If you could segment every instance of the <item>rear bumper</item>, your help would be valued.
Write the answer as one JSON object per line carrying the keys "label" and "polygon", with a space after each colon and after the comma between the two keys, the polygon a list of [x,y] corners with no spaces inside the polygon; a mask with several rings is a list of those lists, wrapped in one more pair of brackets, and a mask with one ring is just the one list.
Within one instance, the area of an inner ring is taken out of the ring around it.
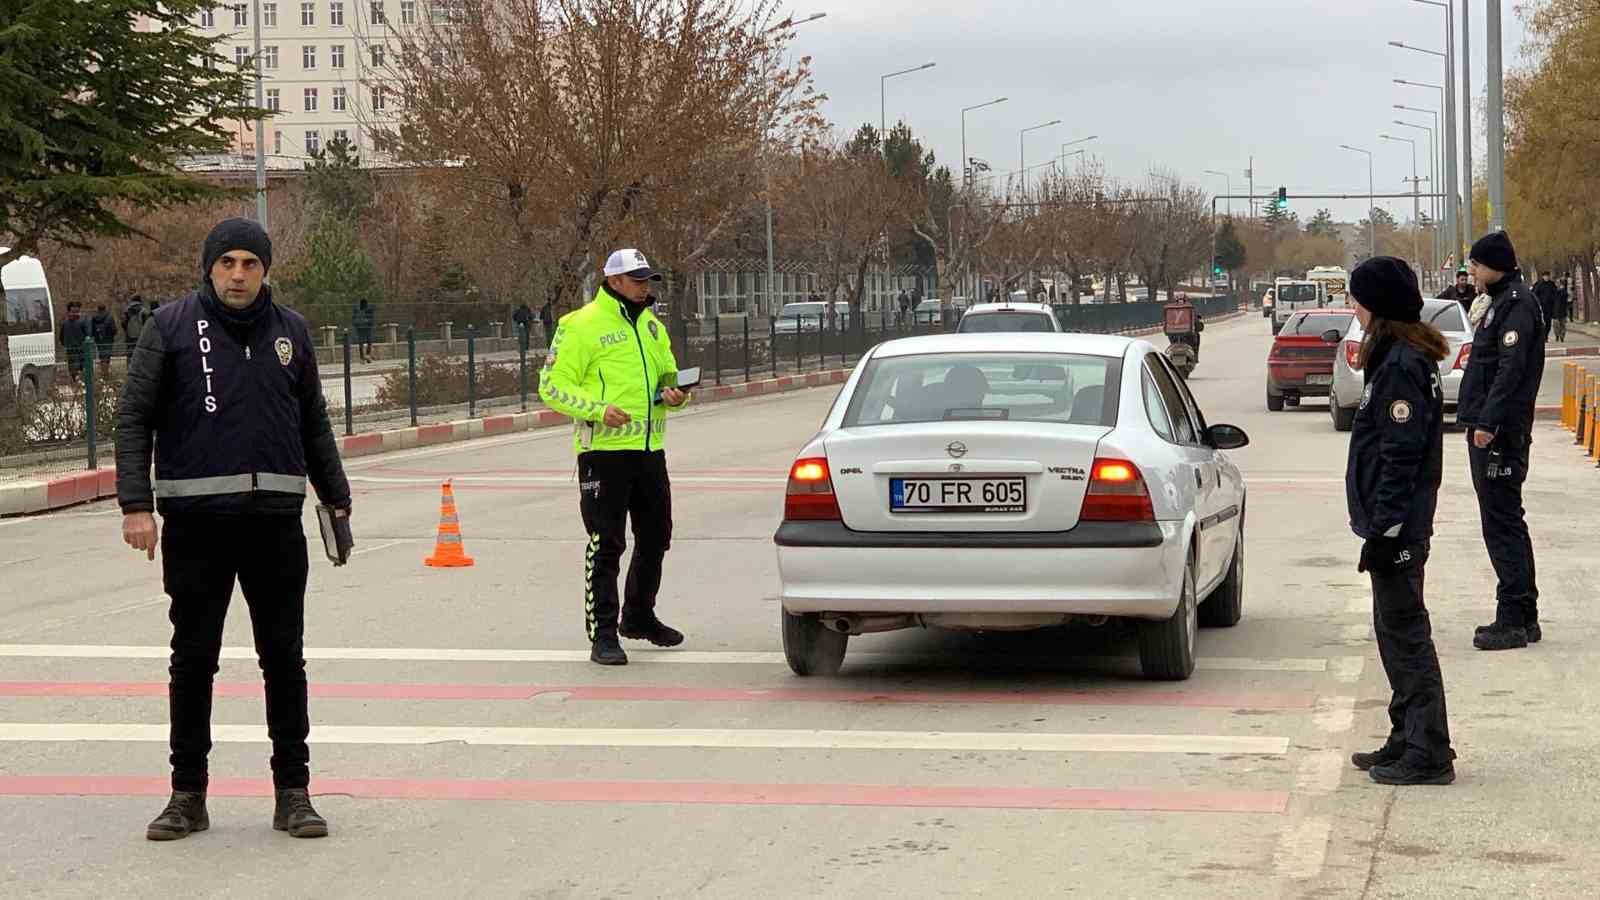
{"label": "rear bumper", "polygon": [[[1330,392],[1334,374],[1331,364],[1324,366],[1300,366],[1268,367],[1268,387],[1274,394],[1294,394],[1302,396],[1327,396]],[[1309,378],[1314,375],[1327,377],[1328,383],[1318,384],[1309,384]]]}
{"label": "rear bumper", "polygon": [[1055,613],[1164,619],[1174,612],[1187,556],[1179,522],[1166,522],[1155,525],[1087,528],[1092,522],[1053,535],[937,534],[895,534],[850,532],[838,523],[787,523],[779,530],[777,550],[783,607],[790,612],[875,613]]}

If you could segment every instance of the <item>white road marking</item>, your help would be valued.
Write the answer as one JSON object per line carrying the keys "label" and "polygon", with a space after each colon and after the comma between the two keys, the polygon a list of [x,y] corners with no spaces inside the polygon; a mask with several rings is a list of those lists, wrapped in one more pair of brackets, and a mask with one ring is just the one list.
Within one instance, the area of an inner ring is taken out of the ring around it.
{"label": "white road marking", "polygon": [[1339,787],[1347,765],[1344,754],[1337,750],[1322,750],[1308,753],[1302,761],[1297,771],[1296,782],[1296,792],[1303,794],[1320,795],[1332,793]]}
{"label": "white road marking", "polygon": [[1368,623],[1344,625],[1340,630],[1343,639],[1349,641],[1365,642],[1372,639],[1372,626]]}
{"label": "white road marking", "polygon": [[86,621],[98,619],[166,604],[170,599],[164,594],[131,602],[122,605],[54,619],[0,631],[0,639],[10,638]]}
{"label": "white road marking", "polygon": [[409,543],[418,542],[411,539],[396,539],[376,546],[353,550],[350,555],[355,556],[374,552]]}
{"label": "white road marking", "polygon": [[1248,484],[1345,484],[1345,478],[1286,476],[1246,476],[1244,480]]}
{"label": "white road marking", "polygon": [[1363,674],[1366,663],[1365,657],[1355,656],[1345,656],[1331,660],[1331,669],[1336,680],[1340,682],[1349,684],[1357,682]]}
{"label": "white road marking", "polygon": [[[535,650],[501,649],[337,647],[331,648],[305,648],[306,659],[329,660],[464,662],[568,663],[589,661],[588,650]],[[26,658],[167,659],[170,649],[162,646],[17,644],[0,644],[0,657]],[[705,651],[657,651],[629,648],[630,662],[677,664],[715,664],[786,665],[784,654],[776,652]],[[1217,671],[1290,672],[1327,672],[1328,658],[1269,658],[1203,657],[1197,660],[1198,669]],[[855,653],[847,658],[852,661],[879,663],[933,663],[959,661],[962,655],[912,655],[889,653]],[[223,647],[222,659],[256,659],[253,647]],[[1125,663],[1129,660],[1121,657],[1074,657],[1069,661],[1088,665]]]}
{"label": "white road marking", "polygon": [[[410,745],[450,742],[491,746],[770,749],[1043,752],[1176,753],[1283,755],[1288,749],[1288,737],[1167,734],[1016,733],[753,729],[672,729],[318,725],[311,728],[310,742],[323,744]],[[169,725],[122,723],[0,723],[0,742],[168,742]],[[223,743],[266,743],[269,739],[264,725],[212,725],[212,741]]]}
{"label": "white road marking", "polygon": [[1318,699],[1313,716],[1313,723],[1320,729],[1328,733],[1337,734],[1347,732],[1353,728],[1355,716],[1355,698],[1351,696],[1330,697]]}
{"label": "white road marking", "polygon": [[1282,834],[1274,855],[1274,866],[1280,877],[1298,880],[1310,879],[1320,874],[1325,863],[1327,848],[1332,829],[1332,821],[1325,817],[1307,817],[1296,823]]}

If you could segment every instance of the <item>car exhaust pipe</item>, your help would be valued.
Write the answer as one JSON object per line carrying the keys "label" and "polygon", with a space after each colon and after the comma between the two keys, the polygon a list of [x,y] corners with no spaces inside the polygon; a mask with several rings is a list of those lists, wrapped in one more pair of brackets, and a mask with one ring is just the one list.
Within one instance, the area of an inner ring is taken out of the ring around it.
{"label": "car exhaust pipe", "polygon": [[884,632],[916,627],[916,616],[909,614],[884,614],[874,615],[840,614],[823,617],[823,625],[841,634],[851,635]]}

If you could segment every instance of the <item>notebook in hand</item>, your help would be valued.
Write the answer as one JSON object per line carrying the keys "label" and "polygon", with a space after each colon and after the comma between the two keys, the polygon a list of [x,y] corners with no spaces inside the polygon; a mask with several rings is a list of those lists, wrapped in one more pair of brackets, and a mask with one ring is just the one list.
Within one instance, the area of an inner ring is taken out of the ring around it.
{"label": "notebook in hand", "polygon": [[344,565],[349,559],[354,543],[349,524],[348,514],[325,504],[319,504],[316,508],[321,535],[327,557],[336,567]]}

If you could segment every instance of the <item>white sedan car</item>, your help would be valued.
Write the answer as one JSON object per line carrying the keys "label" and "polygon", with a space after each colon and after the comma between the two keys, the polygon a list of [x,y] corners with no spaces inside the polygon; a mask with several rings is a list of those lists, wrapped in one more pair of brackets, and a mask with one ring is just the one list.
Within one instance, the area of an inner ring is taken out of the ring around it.
{"label": "white sedan car", "polygon": [[783,522],[775,536],[781,581],[782,635],[787,660],[796,674],[832,674],[841,666],[849,635],[922,626],[980,630],[1017,630],[1120,617],[1136,621],[1143,672],[1152,679],[1185,679],[1194,669],[1197,624],[1231,626],[1241,617],[1243,591],[1245,491],[1240,472],[1223,451],[1247,445],[1247,435],[1232,425],[1208,425],[1188,387],[1154,345],[1133,338],[1067,333],[929,335],[892,341],[874,347],[855,367],[819,431],[800,451],[789,475]]}
{"label": "white sedan car", "polygon": [[[1472,325],[1457,301],[1448,299],[1425,299],[1422,320],[1438,328],[1447,341],[1450,353],[1438,365],[1446,414],[1453,413],[1457,406],[1461,382],[1469,359],[1474,332]],[[1341,347],[1336,354],[1329,406],[1334,428],[1338,431],[1347,431],[1351,429],[1364,388],[1363,374],[1357,366],[1358,352],[1364,333],[1359,323],[1353,319],[1341,339]]]}
{"label": "white sedan car", "polygon": [[957,328],[957,333],[1046,332],[1058,332],[1062,331],[1051,307],[1047,304],[1023,301],[991,304],[980,304],[970,307],[962,317]]}

